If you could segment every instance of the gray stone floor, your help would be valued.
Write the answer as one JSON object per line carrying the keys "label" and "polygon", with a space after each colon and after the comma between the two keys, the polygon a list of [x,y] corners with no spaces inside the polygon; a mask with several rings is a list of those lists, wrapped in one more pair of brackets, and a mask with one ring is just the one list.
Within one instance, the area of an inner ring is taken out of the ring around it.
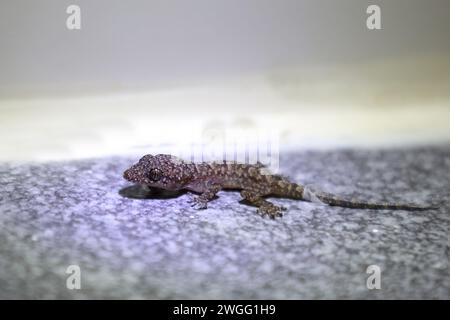
{"label": "gray stone floor", "polygon": [[[421,299],[450,299],[449,245],[450,210],[450,146],[406,150],[358,150],[290,153],[281,157],[282,173],[297,181],[346,196],[370,200],[388,200],[440,204],[440,210],[419,212],[361,210],[329,207],[318,204],[279,199],[272,200],[289,208],[284,217],[274,221],[259,217],[253,208],[238,203],[240,198],[237,193],[221,192],[218,199],[211,203],[208,210],[196,211],[187,205],[188,195],[155,195],[146,199],[127,198],[136,191],[122,179],[122,171],[136,159],[118,157],[80,161],[39,164],[0,164],[0,298],[54,299],[117,298],[151,298],[213,299],[217,298],[318,299],[340,298],[347,299]],[[67,290],[65,269],[70,265],[80,265],[82,290]],[[366,289],[366,267],[373,264],[381,267],[381,290]]]}

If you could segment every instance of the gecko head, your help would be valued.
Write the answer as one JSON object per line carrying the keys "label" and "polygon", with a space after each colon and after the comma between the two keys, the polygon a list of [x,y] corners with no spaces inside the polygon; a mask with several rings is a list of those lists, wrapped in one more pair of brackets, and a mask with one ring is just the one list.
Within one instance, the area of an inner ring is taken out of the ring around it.
{"label": "gecko head", "polygon": [[138,163],[134,164],[123,173],[123,177],[128,181],[157,188],[169,190],[177,190],[182,188],[189,180],[191,176],[191,173],[187,164],[180,159],[167,154],[160,154],[156,155],[146,155],[141,158]]}

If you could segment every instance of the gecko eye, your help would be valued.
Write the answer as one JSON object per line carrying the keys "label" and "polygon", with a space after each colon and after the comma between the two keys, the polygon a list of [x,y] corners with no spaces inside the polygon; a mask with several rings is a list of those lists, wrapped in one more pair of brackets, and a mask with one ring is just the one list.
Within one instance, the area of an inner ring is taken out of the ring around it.
{"label": "gecko eye", "polygon": [[157,181],[161,179],[162,175],[162,174],[161,170],[157,169],[151,169],[147,175],[147,177],[151,180],[156,182]]}

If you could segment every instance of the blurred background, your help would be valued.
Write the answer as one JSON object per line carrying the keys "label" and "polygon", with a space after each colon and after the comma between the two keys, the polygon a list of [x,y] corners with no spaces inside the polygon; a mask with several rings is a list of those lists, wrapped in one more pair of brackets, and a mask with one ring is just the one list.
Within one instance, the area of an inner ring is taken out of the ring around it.
{"label": "blurred background", "polygon": [[[209,131],[218,129],[230,132],[275,132],[280,150],[349,147],[395,147],[449,143],[450,136],[450,2],[446,0],[398,0],[394,1],[334,0],[265,0],[195,1],[167,0],[161,1],[59,0],[0,2],[0,161],[53,160],[96,157],[121,154],[142,154],[170,146],[189,147],[202,141]],[[371,3],[381,7],[381,30],[367,30],[367,8]],[[73,3],[81,8],[81,30],[68,30],[66,8]]]}

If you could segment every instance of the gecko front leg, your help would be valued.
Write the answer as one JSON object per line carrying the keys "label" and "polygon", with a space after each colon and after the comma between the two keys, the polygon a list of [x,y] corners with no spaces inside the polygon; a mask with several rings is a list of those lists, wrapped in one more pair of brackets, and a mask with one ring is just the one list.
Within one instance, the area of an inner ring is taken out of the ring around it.
{"label": "gecko front leg", "polygon": [[193,197],[189,202],[191,203],[191,206],[199,210],[202,209],[206,209],[207,207],[207,203],[213,199],[216,195],[222,188],[220,185],[214,184],[215,185],[208,186],[208,188],[202,193],[198,196]]}
{"label": "gecko front leg", "polygon": [[283,207],[274,205],[274,204],[264,199],[262,194],[261,194],[256,191],[249,190],[243,189],[241,193],[242,198],[252,205],[258,207],[258,213],[262,216],[267,214],[270,218],[274,219],[276,217],[282,217],[282,211],[287,210]]}

